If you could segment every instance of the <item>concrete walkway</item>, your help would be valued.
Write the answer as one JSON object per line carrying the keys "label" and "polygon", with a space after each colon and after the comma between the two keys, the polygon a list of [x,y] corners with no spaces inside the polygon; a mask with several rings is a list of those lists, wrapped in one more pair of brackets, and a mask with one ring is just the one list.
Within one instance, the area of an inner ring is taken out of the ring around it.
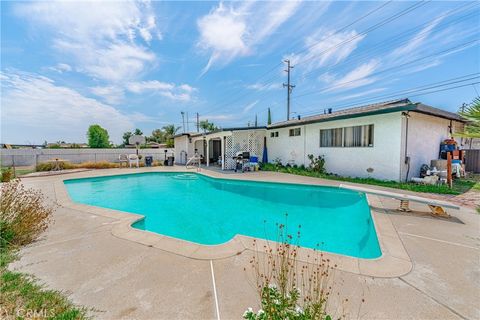
{"label": "concrete walkway", "polygon": [[[247,251],[237,256],[216,260],[195,260],[130,241],[117,238],[111,234],[111,229],[119,220],[90,214],[68,208],[59,208],[54,215],[55,222],[40,241],[24,249],[21,259],[11,267],[34,275],[51,288],[65,291],[75,303],[91,308],[93,318],[114,319],[240,319],[247,307],[258,308],[257,297],[252,276],[244,270],[252,256]],[[419,211],[411,214],[400,214],[394,210],[399,204],[395,201],[383,198],[384,214],[389,216],[413,263],[413,271],[399,278],[375,278],[339,271],[335,273],[337,288],[340,296],[350,298],[345,308],[348,318],[377,319],[480,319],[480,216],[471,209],[450,212],[454,218],[447,220],[434,218],[426,213],[427,209],[423,205],[411,204],[412,209]],[[54,176],[23,179],[24,185],[41,189],[50,199],[55,199]],[[258,179],[272,179],[277,181],[310,182],[312,178],[273,173],[255,173],[249,176]]]}

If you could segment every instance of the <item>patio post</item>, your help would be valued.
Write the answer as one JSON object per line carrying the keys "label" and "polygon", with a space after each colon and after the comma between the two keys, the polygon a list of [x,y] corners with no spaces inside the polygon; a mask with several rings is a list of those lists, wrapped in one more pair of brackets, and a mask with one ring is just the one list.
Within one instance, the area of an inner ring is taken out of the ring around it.
{"label": "patio post", "polygon": [[208,168],[209,164],[209,141],[211,140],[207,139],[206,142],[206,156],[205,154],[206,160],[206,165]]}
{"label": "patio post", "polygon": [[222,170],[225,170],[225,146],[226,138],[224,135],[221,140],[221,152],[222,166]]}

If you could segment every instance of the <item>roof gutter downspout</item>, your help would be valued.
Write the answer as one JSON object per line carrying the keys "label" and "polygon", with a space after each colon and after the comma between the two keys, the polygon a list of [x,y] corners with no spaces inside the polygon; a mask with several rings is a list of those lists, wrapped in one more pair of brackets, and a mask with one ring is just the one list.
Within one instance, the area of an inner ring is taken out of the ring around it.
{"label": "roof gutter downspout", "polygon": [[404,116],[406,120],[405,134],[405,138],[404,157],[404,164],[407,165],[407,169],[405,177],[405,182],[407,182],[410,169],[410,158],[408,155],[408,134],[409,124],[409,120],[410,114],[409,116],[409,111],[405,112],[402,112],[402,116]]}

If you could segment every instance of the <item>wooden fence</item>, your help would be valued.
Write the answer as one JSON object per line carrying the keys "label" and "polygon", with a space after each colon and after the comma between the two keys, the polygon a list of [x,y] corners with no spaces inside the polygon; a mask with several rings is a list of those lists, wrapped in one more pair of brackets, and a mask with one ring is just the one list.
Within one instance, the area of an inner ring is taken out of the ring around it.
{"label": "wooden fence", "polygon": [[466,152],[465,170],[468,172],[480,173],[480,149],[467,149]]}

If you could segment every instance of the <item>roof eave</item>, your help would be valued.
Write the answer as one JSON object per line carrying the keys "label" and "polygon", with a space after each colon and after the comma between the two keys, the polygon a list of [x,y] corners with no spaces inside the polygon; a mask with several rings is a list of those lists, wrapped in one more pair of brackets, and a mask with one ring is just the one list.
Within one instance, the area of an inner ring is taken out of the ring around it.
{"label": "roof eave", "polygon": [[361,117],[375,115],[391,113],[405,111],[410,111],[415,108],[415,104],[410,104],[402,106],[380,110],[376,110],[355,114],[350,114],[334,116],[327,118],[321,119],[303,120],[299,120],[294,123],[287,123],[275,125],[275,124],[271,125],[266,128],[270,129],[274,129],[287,127],[298,126],[315,123],[327,122],[332,121]]}

